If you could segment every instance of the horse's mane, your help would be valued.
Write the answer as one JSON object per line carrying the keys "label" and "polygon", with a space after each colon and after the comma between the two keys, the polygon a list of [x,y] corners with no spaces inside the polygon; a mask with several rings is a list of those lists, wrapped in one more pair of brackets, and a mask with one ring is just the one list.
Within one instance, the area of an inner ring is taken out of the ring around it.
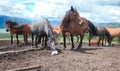
{"label": "horse's mane", "polygon": [[90,30],[93,35],[97,35],[97,30],[95,26],[91,21],[87,20],[89,24],[89,31],[90,33]]}
{"label": "horse's mane", "polygon": [[54,36],[55,38],[54,33],[52,29],[52,25],[51,27],[50,22],[46,17],[45,19],[47,22],[48,27],[49,31],[48,29],[50,38],[52,38],[53,40]]}
{"label": "horse's mane", "polygon": [[6,24],[9,23],[10,24],[10,28],[13,28],[16,24],[17,26],[17,22],[10,20],[6,20]]}

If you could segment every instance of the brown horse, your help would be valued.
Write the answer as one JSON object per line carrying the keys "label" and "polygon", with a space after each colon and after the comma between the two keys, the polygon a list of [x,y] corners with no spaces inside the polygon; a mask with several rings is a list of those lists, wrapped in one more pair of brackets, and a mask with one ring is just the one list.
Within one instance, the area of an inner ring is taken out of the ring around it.
{"label": "brown horse", "polygon": [[90,42],[93,36],[99,36],[99,39],[97,45],[99,46],[101,39],[102,41],[102,47],[104,43],[103,43],[105,36],[108,38],[109,46],[111,46],[111,39],[112,41],[111,36],[110,34],[105,27],[100,26],[96,26],[92,25],[96,28],[94,32],[91,31],[91,29],[88,30],[90,34],[89,37],[89,45],[91,45],[91,43]]}
{"label": "brown horse", "polygon": [[66,32],[69,32],[71,37],[72,47],[71,49],[75,48],[74,47],[73,38],[73,34],[75,34],[80,35],[80,39],[81,37],[80,42],[77,49],[81,48],[82,46],[82,41],[85,33],[86,33],[89,27],[92,31],[93,30],[95,29],[91,27],[93,26],[89,26],[92,24],[93,25],[92,23],[88,23],[90,22],[86,19],[82,17],[81,18],[77,10],[71,6],[71,9],[67,11],[65,15],[62,19],[60,26],[60,27],[62,31],[64,42],[64,48],[66,48]]}
{"label": "brown horse", "polygon": [[[111,35],[112,39],[116,37],[118,38],[118,42],[120,42],[120,28],[113,28],[105,27],[107,30]],[[106,37],[107,42],[108,40],[108,38]],[[105,40],[105,42],[106,42],[106,41]]]}
{"label": "brown horse", "polygon": [[7,33],[9,30],[10,32],[11,40],[11,44],[13,44],[13,35],[16,34],[17,44],[18,45],[19,44],[18,35],[21,34],[24,36],[24,42],[26,45],[28,41],[27,40],[28,35],[30,32],[30,25],[28,24],[19,24],[16,22],[10,20],[6,20],[5,23]]}
{"label": "brown horse", "polygon": [[[53,33],[54,32],[56,39],[56,43],[58,43],[58,41],[60,41],[60,40],[58,40],[59,37],[62,36],[62,32],[61,29],[58,27],[57,26],[52,26]],[[66,34],[66,36],[68,40],[68,43],[70,43],[70,33],[67,32]],[[77,42],[79,41],[79,36],[78,35],[73,35],[77,37]],[[57,40],[58,40],[58,41]]]}

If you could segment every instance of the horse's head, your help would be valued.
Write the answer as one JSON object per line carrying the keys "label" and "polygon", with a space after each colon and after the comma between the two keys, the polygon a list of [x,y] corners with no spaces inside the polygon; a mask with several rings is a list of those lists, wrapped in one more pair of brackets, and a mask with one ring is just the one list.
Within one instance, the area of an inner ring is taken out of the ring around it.
{"label": "horse's head", "polygon": [[74,7],[72,5],[70,10],[66,12],[66,16],[68,17],[70,21],[73,21],[79,23],[80,21],[80,16],[76,8],[72,8]]}
{"label": "horse's head", "polygon": [[5,23],[7,33],[9,31],[10,31],[11,28],[17,24],[17,23],[10,20],[6,20]]}
{"label": "horse's head", "polygon": [[6,20],[5,23],[7,33],[9,30],[10,32],[10,23],[11,21],[10,20]]}

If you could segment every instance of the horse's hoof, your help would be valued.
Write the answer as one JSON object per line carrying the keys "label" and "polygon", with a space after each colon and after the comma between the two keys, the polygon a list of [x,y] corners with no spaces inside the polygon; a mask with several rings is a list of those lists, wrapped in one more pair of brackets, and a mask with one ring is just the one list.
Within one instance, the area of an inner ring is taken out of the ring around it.
{"label": "horse's hoof", "polygon": [[34,48],[34,46],[31,47]]}
{"label": "horse's hoof", "polygon": [[69,50],[74,50],[74,47],[73,47]]}
{"label": "horse's hoof", "polygon": [[75,48],[78,50],[82,48],[80,47]]}
{"label": "horse's hoof", "polygon": [[91,46],[91,44],[88,45]]}
{"label": "horse's hoof", "polygon": [[99,46],[101,45],[96,45]]}
{"label": "horse's hoof", "polygon": [[82,45],[80,45],[76,48],[78,49],[81,49]]}
{"label": "horse's hoof", "polygon": [[42,47],[41,50],[44,50],[46,48]]}
{"label": "horse's hoof", "polygon": [[64,50],[66,50],[66,47],[64,45]]}

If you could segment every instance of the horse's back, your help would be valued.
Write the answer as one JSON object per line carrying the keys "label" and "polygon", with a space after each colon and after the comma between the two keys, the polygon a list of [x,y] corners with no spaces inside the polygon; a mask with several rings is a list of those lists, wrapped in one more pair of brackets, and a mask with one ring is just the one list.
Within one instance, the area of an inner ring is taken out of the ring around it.
{"label": "horse's back", "polygon": [[36,33],[41,29],[42,29],[45,22],[44,20],[38,20],[40,21],[36,21],[31,24],[31,31],[35,33]]}
{"label": "horse's back", "polygon": [[52,29],[50,23],[48,19],[41,19],[43,20],[39,20],[37,21],[32,23],[31,25],[31,29],[32,33],[40,33],[38,34],[46,33],[46,34],[50,33]]}
{"label": "horse's back", "polygon": [[13,27],[16,29],[22,29],[26,28],[28,24],[19,24]]}
{"label": "horse's back", "polygon": [[112,37],[120,36],[120,28],[113,28],[105,27],[109,33],[110,33]]}

